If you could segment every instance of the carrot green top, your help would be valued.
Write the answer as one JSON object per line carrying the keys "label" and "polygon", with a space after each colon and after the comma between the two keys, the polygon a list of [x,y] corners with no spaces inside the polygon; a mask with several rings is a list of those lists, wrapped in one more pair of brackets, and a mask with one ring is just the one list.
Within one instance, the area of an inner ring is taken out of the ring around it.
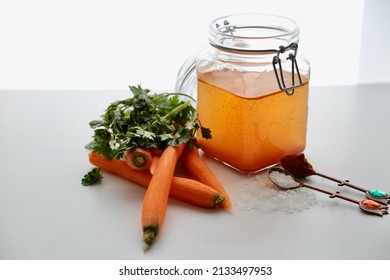
{"label": "carrot green top", "polygon": [[[187,95],[179,93],[156,93],[152,94],[149,89],[144,89],[140,86],[129,86],[132,93],[130,98],[111,103],[105,111],[100,120],[95,120],[90,122],[90,126],[94,131],[93,141],[90,145],[95,153],[101,154],[108,158],[121,158],[124,152],[136,147],[165,149],[166,145],[175,146],[187,142],[197,145],[194,137],[196,130],[201,129],[202,136],[205,138],[211,138],[210,129],[202,127],[197,117],[196,109],[191,104],[191,97]],[[187,101],[180,99],[179,96],[187,97]]]}

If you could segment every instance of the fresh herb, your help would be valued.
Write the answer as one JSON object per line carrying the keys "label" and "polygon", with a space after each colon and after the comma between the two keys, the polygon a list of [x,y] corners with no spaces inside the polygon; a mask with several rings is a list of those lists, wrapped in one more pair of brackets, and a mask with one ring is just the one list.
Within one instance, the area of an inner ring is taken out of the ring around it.
{"label": "fresh herb", "polygon": [[92,185],[100,181],[103,177],[99,168],[96,167],[94,168],[86,174],[84,176],[81,181],[81,182],[83,186],[87,186]]}
{"label": "fresh herb", "polygon": [[124,152],[132,149],[136,147],[165,149],[168,145],[172,146],[176,146],[182,143],[186,143],[197,146],[195,135],[196,131],[200,128],[202,136],[207,139],[211,138],[211,134],[209,129],[202,126],[198,120],[196,110],[191,104],[191,100],[184,101],[178,97],[183,96],[192,99],[190,96],[179,93],[160,93],[151,94],[149,89],[144,89],[140,86],[129,86],[133,96],[130,98],[112,103],[107,108],[101,120],[95,120],[90,122],[90,126],[94,131],[92,146],[93,152],[101,154],[108,158],[122,158]]}

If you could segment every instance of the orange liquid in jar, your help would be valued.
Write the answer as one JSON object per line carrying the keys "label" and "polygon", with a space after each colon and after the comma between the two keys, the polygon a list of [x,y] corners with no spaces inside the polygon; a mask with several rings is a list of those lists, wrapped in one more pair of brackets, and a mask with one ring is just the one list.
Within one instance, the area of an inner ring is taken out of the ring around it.
{"label": "orange liquid in jar", "polygon": [[261,73],[247,72],[239,72],[227,70],[204,73],[198,73],[198,86],[197,109],[202,125],[211,129],[212,139],[207,140],[200,137],[196,137],[203,150],[225,163],[243,172],[255,172],[280,161],[283,156],[301,153],[305,149],[306,139],[308,104],[308,77],[302,77],[303,86],[296,88],[293,96],[288,96],[284,91],[274,90],[278,87],[274,72]]}

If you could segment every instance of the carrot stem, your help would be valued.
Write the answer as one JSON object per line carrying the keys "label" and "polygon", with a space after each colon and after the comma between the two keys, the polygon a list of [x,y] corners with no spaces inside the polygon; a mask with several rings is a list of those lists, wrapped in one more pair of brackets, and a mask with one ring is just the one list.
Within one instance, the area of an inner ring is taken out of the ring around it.
{"label": "carrot stem", "polygon": [[[167,146],[160,157],[158,165],[153,175],[145,194],[142,210],[142,225],[144,234],[143,239],[147,246],[151,246],[159,233],[164,223],[167,205],[172,181],[177,161],[183,151],[185,144],[182,144],[176,147],[172,146]],[[154,231],[154,235],[150,233]]]}
{"label": "carrot stem", "polygon": [[191,105],[191,101],[189,100],[184,103],[178,106],[174,109],[171,111],[166,115],[161,118],[161,120],[165,120],[171,118],[173,116],[174,116],[185,109],[190,105]]}
{"label": "carrot stem", "polygon": [[213,188],[225,198],[222,204],[223,208],[227,209],[231,209],[232,207],[231,201],[221,182],[219,180],[208,166],[200,157],[198,149],[195,147],[191,147],[187,146],[181,155],[181,160],[189,171],[195,176],[203,183]]}
{"label": "carrot stem", "polygon": [[124,153],[124,157],[128,165],[134,169],[139,170],[141,170],[148,169],[151,163],[152,159],[152,155],[150,151],[149,150],[138,147],[136,147]]}

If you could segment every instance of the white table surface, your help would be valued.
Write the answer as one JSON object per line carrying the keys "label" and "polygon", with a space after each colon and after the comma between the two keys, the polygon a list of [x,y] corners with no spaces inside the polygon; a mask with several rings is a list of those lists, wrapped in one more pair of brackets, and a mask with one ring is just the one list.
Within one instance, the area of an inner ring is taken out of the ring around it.
{"label": "white table surface", "polygon": [[[127,97],[129,93],[126,89],[118,92],[18,91],[0,91],[0,259],[305,259],[390,259],[390,214],[383,217],[365,214],[354,204],[316,193],[318,203],[301,212],[287,213],[280,211],[265,213],[255,210],[244,211],[235,207],[231,213],[204,210],[170,199],[165,225],[154,247],[145,254],[143,249],[140,218],[142,201],[145,189],[106,173],[100,185],[93,187],[83,187],[80,183],[82,176],[91,169],[84,145],[90,141],[92,134],[88,122],[99,117],[110,102]],[[390,84],[382,85],[312,87],[310,93],[308,143],[305,153],[317,171],[343,179],[350,179],[353,183],[368,188],[376,187],[390,192],[389,174],[390,160]],[[237,173],[210,158],[204,158],[224,184],[234,203],[236,190],[253,181],[255,177]],[[363,193],[336,186],[342,193],[364,199]],[[325,181],[317,181],[325,186],[332,185]],[[263,173],[260,180],[267,180]]]}

